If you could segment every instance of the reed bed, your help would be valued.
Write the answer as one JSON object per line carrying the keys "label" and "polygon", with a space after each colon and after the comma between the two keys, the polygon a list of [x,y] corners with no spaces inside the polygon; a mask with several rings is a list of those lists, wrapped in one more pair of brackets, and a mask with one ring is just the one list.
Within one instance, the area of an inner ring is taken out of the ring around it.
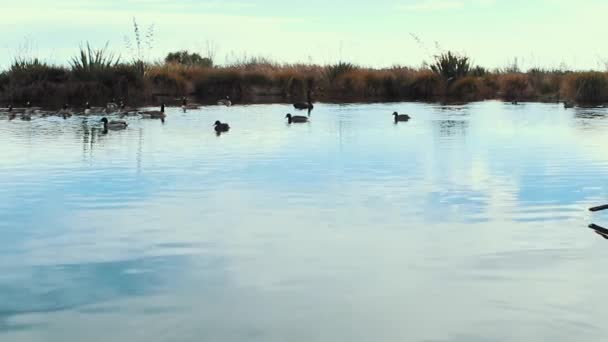
{"label": "reed bed", "polygon": [[471,65],[470,58],[447,52],[434,57],[435,61],[427,67],[415,68],[400,66],[388,68],[369,68],[342,61],[331,65],[282,64],[260,57],[240,59],[228,65],[213,65],[213,60],[183,51],[171,54],[162,62],[146,63],[139,59],[124,62],[107,51],[107,46],[97,50],[87,45],[80,48],[80,53],[73,58],[68,66],[53,65],[36,58],[32,59],[23,58],[15,60],[8,69],[0,73],[0,101],[15,104],[31,101],[41,104],[55,104],[70,103],[76,105],[86,102],[101,103],[120,98],[131,104],[151,104],[161,98],[195,97],[201,101],[212,101],[229,96],[236,102],[277,101],[302,101],[311,93],[314,101],[453,101],[462,102],[495,99],[510,101],[569,101],[584,104],[608,103],[608,72],[583,72],[534,69],[524,72],[512,69],[489,71],[483,67]]}

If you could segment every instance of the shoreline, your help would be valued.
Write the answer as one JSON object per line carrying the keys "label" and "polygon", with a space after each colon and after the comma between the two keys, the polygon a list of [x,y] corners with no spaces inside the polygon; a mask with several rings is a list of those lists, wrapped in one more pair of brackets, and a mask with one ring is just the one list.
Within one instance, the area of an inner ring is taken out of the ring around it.
{"label": "shoreline", "polygon": [[[535,100],[521,101],[514,103],[500,99],[484,99],[482,100],[464,102],[460,101],[428,101],[394,100],[387,101],[377,100],[330,101],[318,101],[313,103],[316,105],[360,105],[383,104],[396,104],[415,103],[442,106],[464,106],[477,103],[492,102],[497,102],[508,105],[535,104],[548,104],[563,105],[563,102]],[[182,108],[181,102],[177,100],[171,102],[141,103],[133,107],[130,107],[128,112],[136,112],[142,109],[152,109],[163,104],[168,108]],[[270,105],[283,105],[291,107],[293,112],[306,112],[306,110],[300,110],[293,108],[293,103],[282,101],[248,101],[235,103],[228,107],[237,106]],[[47,106],[43,104],[29,107],[23,106],[14,106],[13,110],[17,113],[27,110],[38,110],[48,112],[55,112],[60,113],[63,108],[56,106]],[[209,107],[226,107],[213,102],[201,102],[193,101],[188,104],[197,107],[188,109],[188,111]],[[593,109],[608,108],[608,103],[606,104],[585,104],[576,105],[575,108],[586,109]],[[97,112],[91,113],[91,115],[104,114],[108,115],[117,114],[121,114],[120,110],[116,110],[107,113]],[[0,106],[0,115],[4,115],[9,114],[8,107]],[[93,108],[105,110],[105,104],[90,104]],[[73,106],[68,108],[70,111],[77,110],[77,111],[84,110],[84,106]],[[75,115],[81,115],[88,116],[83,113],[72,113]]]}

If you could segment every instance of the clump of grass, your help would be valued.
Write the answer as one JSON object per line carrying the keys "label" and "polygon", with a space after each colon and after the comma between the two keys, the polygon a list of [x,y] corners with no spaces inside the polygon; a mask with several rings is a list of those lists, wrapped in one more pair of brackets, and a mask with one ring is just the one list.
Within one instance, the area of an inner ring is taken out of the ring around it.
{"label": "clump of grass", "polygon": [[479,77],[468,76],[460,78],[451,84],[448,90],[449,97],[464,101],[472,101],[476,100],[483,99],[483,94],[481,91],[482,83]]}
{"label": "clump of grass", "polygon": [[332,65],[325,66],[324,76],[330,86],[331,85],[342,76],[356,69],[355,65],[351,63],[341,61],[337,63]]}
{"label": "clump of grass", "polygon": [[437,73],[430,70],[423,70],[414,74],[413,81],[410,86],[409,93],[409,98],[423,100],[430,100],[442,95],[442,92],[444,88],[443,81]]}
{"label": "clump of grass", "polygon": [[12,63],[7,73],[7,77],[11,80],[13,84],[22,84],[26,85],[35,84],[41,82],[62,82],[68,79],[69,75],[66,69],[60,66],[51,65],[36,58],[17,58]]}
{"label": "clump of grass", "polygon": [[448,84],[460,78],[468,75],[470,70],[470,61],[469,57],[461,55],[449,51],[435,56],[434,59],[434,63],[430,66],[432,71],[434,72],[444,79]]}
{"label": "clump of grass", "polygon": [[508,101],[521,100],[525,99],[529,97],[529,89],[530,85],[528,77],[526,74],[521,74],[505,74],[500,76],[499,81],[500,93],[503,98]]}
{"label": "clump of grass", "polygon": [[74,77],[79,80],[84,81],[88,81],[97,80],[101,78],[106,74],[112,71],[119,63],[120,59],[108,51],[108,42],[102,49],[93,49],[88,42],[85,46],[81,46],[78,56],[73,57],[70,63]]}
{"label": "clump of grass", "polygon": [[566,77],[563,87],[563,94],[569,99],[584,104],[596,104],[608,101],[608,78],[605,73],[595,72],[586,72],[582,73],[571,74]]}

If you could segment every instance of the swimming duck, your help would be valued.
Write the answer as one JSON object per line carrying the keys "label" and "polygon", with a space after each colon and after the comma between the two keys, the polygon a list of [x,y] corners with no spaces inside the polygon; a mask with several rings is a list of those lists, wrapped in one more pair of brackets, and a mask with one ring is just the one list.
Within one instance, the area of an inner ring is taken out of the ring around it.
{"label": "swimming duck", "polygon": [[138,110],[137,109],[132,107],[126,106],[126,105],[121,99],[119,107],[119,114],[120,112],[121,116],[134,115],[138,114]]}
{"label": "swimming duck", "polygon": [[157,119],[163,119],[166,117],[165,112],[165,104],[163,103],[162,102],[160,111],[145,111],[140,113],[144,118]]}
{"label": "swimming duck", "polygon": [[20,118],[21,118],[22,121],[30,121],[32,120],[31,115],[27,113],[23,113]]}
{"label": "swimming duck", "polygon": [[91,112],[91,107],[89,102],[86,102],[85,107],[84,114],[87,115],[91,114],[92,110]]}
{"label": "swimming duck", "polygon": [[309,110],[309,114],[314,107],[314,106],[311,99],[311,92],[310,89],[307,93],[307,102],[294,103],[293,105],[295,109],[300,110]]}
{"label": "swimming duck", "polygon": [[567,101],[565,102],[564,103],[564,108],[568,109],[569,108],[574,108],[574,103],[572,102]]}
{"label": "swimming duck", "polygon": [[107,130],[119,130],[126,129],[128,125],[126,122],[122,121],[107,121],[109,120],[105,117],[100,120],[104,125],[104,131]]}
{"label": "swimming duck", "polygon": [[[27,101],[26,104],[26,108],[24,112],[26,115],[30,116],[35,113],[35,110],[32,106],[30,101]],[[31,116],[30,119],[31,121]],[[29,121],[28,119],[27,121]],[[22,118],[23,120],[23,117]]]}
{"label": "swimming duck", "polygon": [[182,108],[184,112],[189,109],[199,109],[200,107],[199,105],[193,104],[188,104],[188,101],[186,97],[182,97]]}
{"label": "swimming duck", "polygon": [[400,114],[396,112],[393,113],[393,114],[395,122],[406,122],[410,120],[411,118],[409,115],[405,114]]}
{"label": "swimming duck", "polygon": [[115,98],[112,98],[111,102],[108,102],[106,105],[106,112],[112,112],[116,111],[119,107],[117,103]]}
{"label": "swimming duck", "polygon": [[10,121],[15,119],[16,118],[16,114],[13,110],[13,106],[11,105],[9,105],[8,110],[8,120]]}
{"label": "swimming duck", "polygon": [[290,124],[295,123],[305,123],[309,121],[309,118],[305,116],[293,116],[289,113],[285,116],[288,120],[289,125]]}
{"label": "swimming duck", "polygon": [[72,111],[69,109],[68,104],[64,104],[62,108],[59,113],[63,118],[64,119],[66,119],[72,116]]}
{"label": "swimming duck", "polygon": [[232,103],[229,97],[230,96],[226,96],[226,99],[224,99],[218,100],[217,104],[219,105],[230,106],[232,105]]}
{"label": "swimming duck", "polygon": [[220,133],[227,132],[230,130],[230,126],[226,123],[221,123],[219,120],[214,123],[214,128],[216,132],[216,133]]}

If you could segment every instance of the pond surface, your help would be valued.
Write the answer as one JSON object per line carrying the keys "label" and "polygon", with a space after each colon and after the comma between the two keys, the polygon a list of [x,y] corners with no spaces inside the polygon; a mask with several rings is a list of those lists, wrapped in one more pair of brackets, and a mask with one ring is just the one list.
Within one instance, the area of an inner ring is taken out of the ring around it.
{"label": "pond surface", "polygon": [[[35,118],[30,122],[0,118],[0,341],[30,341],[302,341],[605,341],[608,334],[608,271],[608,242],[585,227],[591,222],[608,224],[608,213],[589,214],[587,207],[608,202],[608,109],[563,109],[559,104],[509,104],[486,102],[460,106],[406,103],[361,105],[317,105],[308,124],[287,126],[284,116],[291,108],[285,105],[210,107],[186,113],[169,107],[167,122],[129,118],[128,130],[101,134],[97,118]],[[217,138],[211,125],[217,119],[231,123],[232,131]],[[413,120],[395,125],[390,114],[396,110],[412,114]]]}

